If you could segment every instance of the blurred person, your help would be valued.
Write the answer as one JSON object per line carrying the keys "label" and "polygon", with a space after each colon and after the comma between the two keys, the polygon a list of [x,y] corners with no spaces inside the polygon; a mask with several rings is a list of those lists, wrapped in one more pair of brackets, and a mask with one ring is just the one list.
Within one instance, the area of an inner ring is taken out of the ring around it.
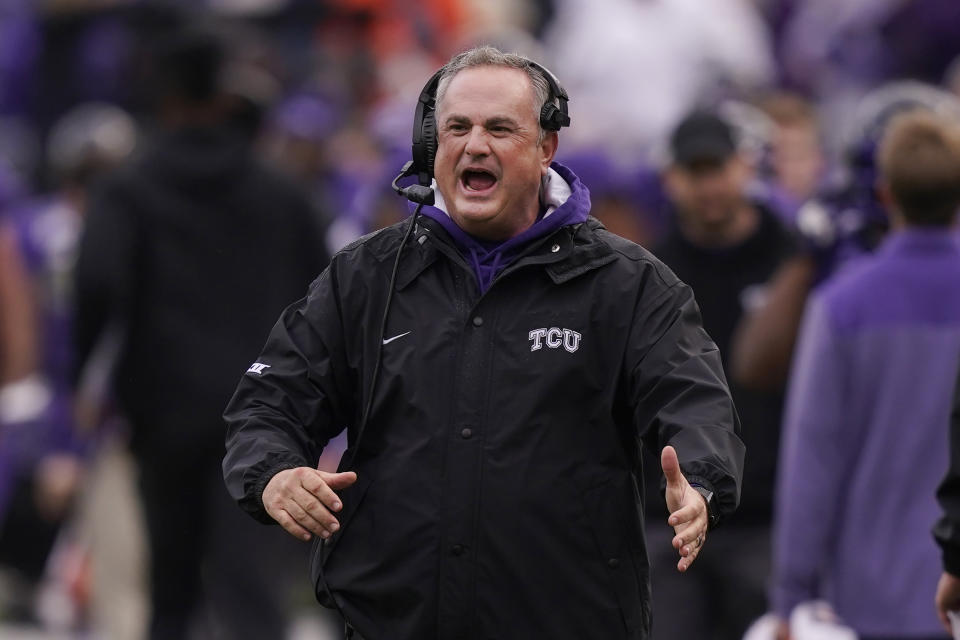
{"label": "blurred person", "polygon": [[[716,344],[722,357],[727,355],[732,334],[741,317],[765,296],[765,285],[777,268],[795,251],[795,241],[776,213],[747,194],[752,177],[751,164],[740,147],[732,123],[710,111],[693,111],[677,124],[670,138],[671,163],[664,173],[664,184],[674,218],[666,235],[652,251],[692,289],[703,317],[704,327]],[[660,616],[654,627],[654,638],[691,638],[739,640],[752,621],[768,610],[765,594],[770,565],[769,557],[776,456],[778,448],[783,397],[782,390],[756,393],[731,383],[730,390],[742,422],[742,439],[750,454],[745,464],[743,490],[737,516],[712,536],[711,549],[703,555],[696,572],[680,577],[670,570],[670,558],[662,553],[663,545],[654,544],[651,559],[651,578]],[[663,503],[650,494],[648,514],[662,513]],[[663,538],[661,529],[649,532],[652,540]],[[656,487],[658,478],[648,474],[648,487]]]}
{"label": "blurred person", "polygon": [[[278,522],[299,540],[315,540],[310,573],[320,602],[342,613],[354,638],[436,638],[511,637],[646,638],[651,614],[638,464],[641,442],[661,453],[673,538],[669,541],[678,571],[688,571],[712,528],[736,508],[744,450],[716,348],[703,330],[691,291],[647,251],[608,232],[590,216],[589,192],[575,174],[554,160],[560,128],[569,124],[565,94],[551,74],[528,59],[482,46],[459,54],[427,81],[414,123],[414,159],[396,180],[416,174],[419,184],[400,190],[419,205],[412,218],[365,237],[338,253],[302,299],[282,314],[258,359],[249,367],[225,413],[229,427],[223,468],[226,484],[243,509],[262,523]],[[346,428],[349,447],[337,473],[317,472],[315,463],[329,440]]]}
{"label": "blurred person", "polygon": [[846,134],[845,151],[841,171],[827,180],[814,198],[803,205],[797,213],[796,224],[801,250],[783,265],[772,278],[766,300],[745,316],[732,340],[729,365],[732,378],[744,387],[759,390],[781,387],[786,381],[805,304],[811,291],[875,250],[889,229],[889,216],[877,186],[876,148],[888,124],[895,115],[915,109],[931,112],[960,123],[960,101],[936,87],[912,81],[897,81],[880,87],[865,96],[859,106],[854,124]]}
{"label": "blurred person", "polygon": [[823,183],[827,169],[826,155],[821,143],[819,123],[814,105],[799,95],[781,92],[769,95],[760,101],[760,107],[770,118],[774,126],[770,163],[772,186],[777,207],[787,221],[793,223],[800,206],[814,196]]}
{"label": "blurred person", "polygon": [[[80,365],[86,361],[109,328],[119,323],[124,335],[113,380],[117,403],[131,426],[130,447],[137,464],[151,560],[151,639],[188,638],[192,629],[203,637],[240,639],[282,636],[285,626],[283,583],[273,570],[284,557],[283,540],[269,535],[237,515],[217,473],[223,449],[223,426],[220,415],[243,363],[254,357],[275,315],[296,297],[328,260],[308,197],[286,180],[265,169],[252,154],[249,117],[238,118],[234,87],[222,84],[231,59],[228,43],[204,29],[176,30],[157,46],[155,84],[160,130],[138,159],[111,175],[92,201],[76,272],[77,308],[76,338]],[[238,105],[246,115],[249,104]]]}
{"label": "blurred person", "polygon": [[951,631],[951,623],[947,614],[951,611],[960,613],[960,370],[958,370],[949,420],[949,467],[937,491],[937,498],[943,513],[937,522],[933,531],[934,537],[941,549],[943,571],[939,580],[935,597],[935,604],[939,618],[947,631]]}
{"label": "blurred person", "polygon": [[597,0],[587,3],[576,0],[557,0],[552,23],[545,30],[545,45],[554,63],[564,68],[571,92],[577,95],[577,101],[571,105],[573,115],[578,116],[579,130],[569,137],[573,147],[601,145],[614,154],[633,157],[639,152],[650,152],[694,105],[730,93],[746,92],[767,86],[774,78],[773,54],[769,34],[755,6],[748,0],[717,0],[705,4],[698,0],[643,1],[633,0]]}
{"label": "blurred person", "polygon": [[[936,547],[926,532],[938,515],[934,495],[947,463],[946,440],[952,393],[960,359],[960,248],[953,233],[960,196],[960,130],[955,122],[917,111],[895,116],[882,139],[878,154],[880,194],[889,208],[893,231],[877,252],[823,285],[808,302],[790,383],[778,482],[772,598],[774,611],[785,621],[797,604],[823,598],[861,638],[945,638],[930,602],[941,567]],[[784,624],[780,637],[789,636]]]}
{"label": "blurred person", "polygon": [[[49,136],[47,155],[51,174],[58,185],[55,193],[24,199],[9,209],[6,215],[15,235],[16,248],[23,256],[33,307],[34,336],[22,338],[36,353],[28,378],[18,385],[22,404],[18,410],[2,412],[4,470],[13,486],[9,510],[0,509],[0,565],[16,570],[31,591],[40,586],[56,537],[69,514],[81,481],[91,438],[78,432],[73,414],[71,326],[73,315],[72,275],[89,188],[96,177],[129,157],[136,138],[134,121],[121,109],[105,104],[84,104],[72,110],[57,121]],[[26,606],[34,606],[33,597],[27,597]],[[33,617],[33,611],[24,611],[24,617]]]}

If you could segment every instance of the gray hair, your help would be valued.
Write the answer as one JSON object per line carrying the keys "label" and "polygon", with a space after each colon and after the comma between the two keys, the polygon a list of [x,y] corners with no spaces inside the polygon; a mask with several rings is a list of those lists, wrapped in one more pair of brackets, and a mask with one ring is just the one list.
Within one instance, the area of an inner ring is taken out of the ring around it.
{"label": "gray hair", "polygon": [[[524,71],[530,79],[534,92],[534,118],[538,125],[538,144],[542,141],[546,133],[540,123],[541,107],[551,99],[550,83],[542,72],[531,64],[529,59],[519,54],[505,53],[492,46],[483,45],[468,50],[454,56],[445,66],[437,86],[435,102],[437,113],[452,78],[461,71],[470,68],[485,66],[495,66],[518,69]],[[553,103],[559,105],[558,101],[554,96]]]}

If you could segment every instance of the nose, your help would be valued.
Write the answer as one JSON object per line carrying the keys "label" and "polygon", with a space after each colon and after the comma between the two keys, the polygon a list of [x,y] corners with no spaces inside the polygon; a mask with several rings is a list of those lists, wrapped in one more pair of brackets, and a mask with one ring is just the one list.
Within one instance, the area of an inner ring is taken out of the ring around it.
{"label": "nose", "polygon": [[485,130],[482,126],[473,126],[466,140],[465,153],[472,156],[483,156],[489,154],[489,148],[487,134]]}

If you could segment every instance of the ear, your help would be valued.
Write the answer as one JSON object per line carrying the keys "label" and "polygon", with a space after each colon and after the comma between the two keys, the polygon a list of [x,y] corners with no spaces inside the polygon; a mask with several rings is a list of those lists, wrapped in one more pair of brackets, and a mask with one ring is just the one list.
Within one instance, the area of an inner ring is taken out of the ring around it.
{"label": "ear", "polygon": [[539,146],[541,157],[541,170],[542,174],[546,174],[552,162],[558,148],[559,142],[559,137],[557,131],[547,131]]}
{"label": "ear", "polygon": [[901,226],[903,221],[896,202],[888,183],[881,179],[878,179],[875,184],[875,191],[878,199],[888,214],[891,220],[892,226],[897,227]]}

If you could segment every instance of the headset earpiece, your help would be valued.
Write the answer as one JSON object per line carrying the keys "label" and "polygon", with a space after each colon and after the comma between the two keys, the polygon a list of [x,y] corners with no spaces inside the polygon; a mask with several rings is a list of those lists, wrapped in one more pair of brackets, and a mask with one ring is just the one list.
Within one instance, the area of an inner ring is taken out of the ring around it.
{"label": "headset earpiece", "polygon": [[428,187],[432,183],[434,164],[437,147],[437,135],[435,115],[436,103],[435,99],[437,87],[444,68],[440,68],[428,81],[421,92],[416,108],[413,126],[412,145],[413,168],[418,177],[419,184]]}

